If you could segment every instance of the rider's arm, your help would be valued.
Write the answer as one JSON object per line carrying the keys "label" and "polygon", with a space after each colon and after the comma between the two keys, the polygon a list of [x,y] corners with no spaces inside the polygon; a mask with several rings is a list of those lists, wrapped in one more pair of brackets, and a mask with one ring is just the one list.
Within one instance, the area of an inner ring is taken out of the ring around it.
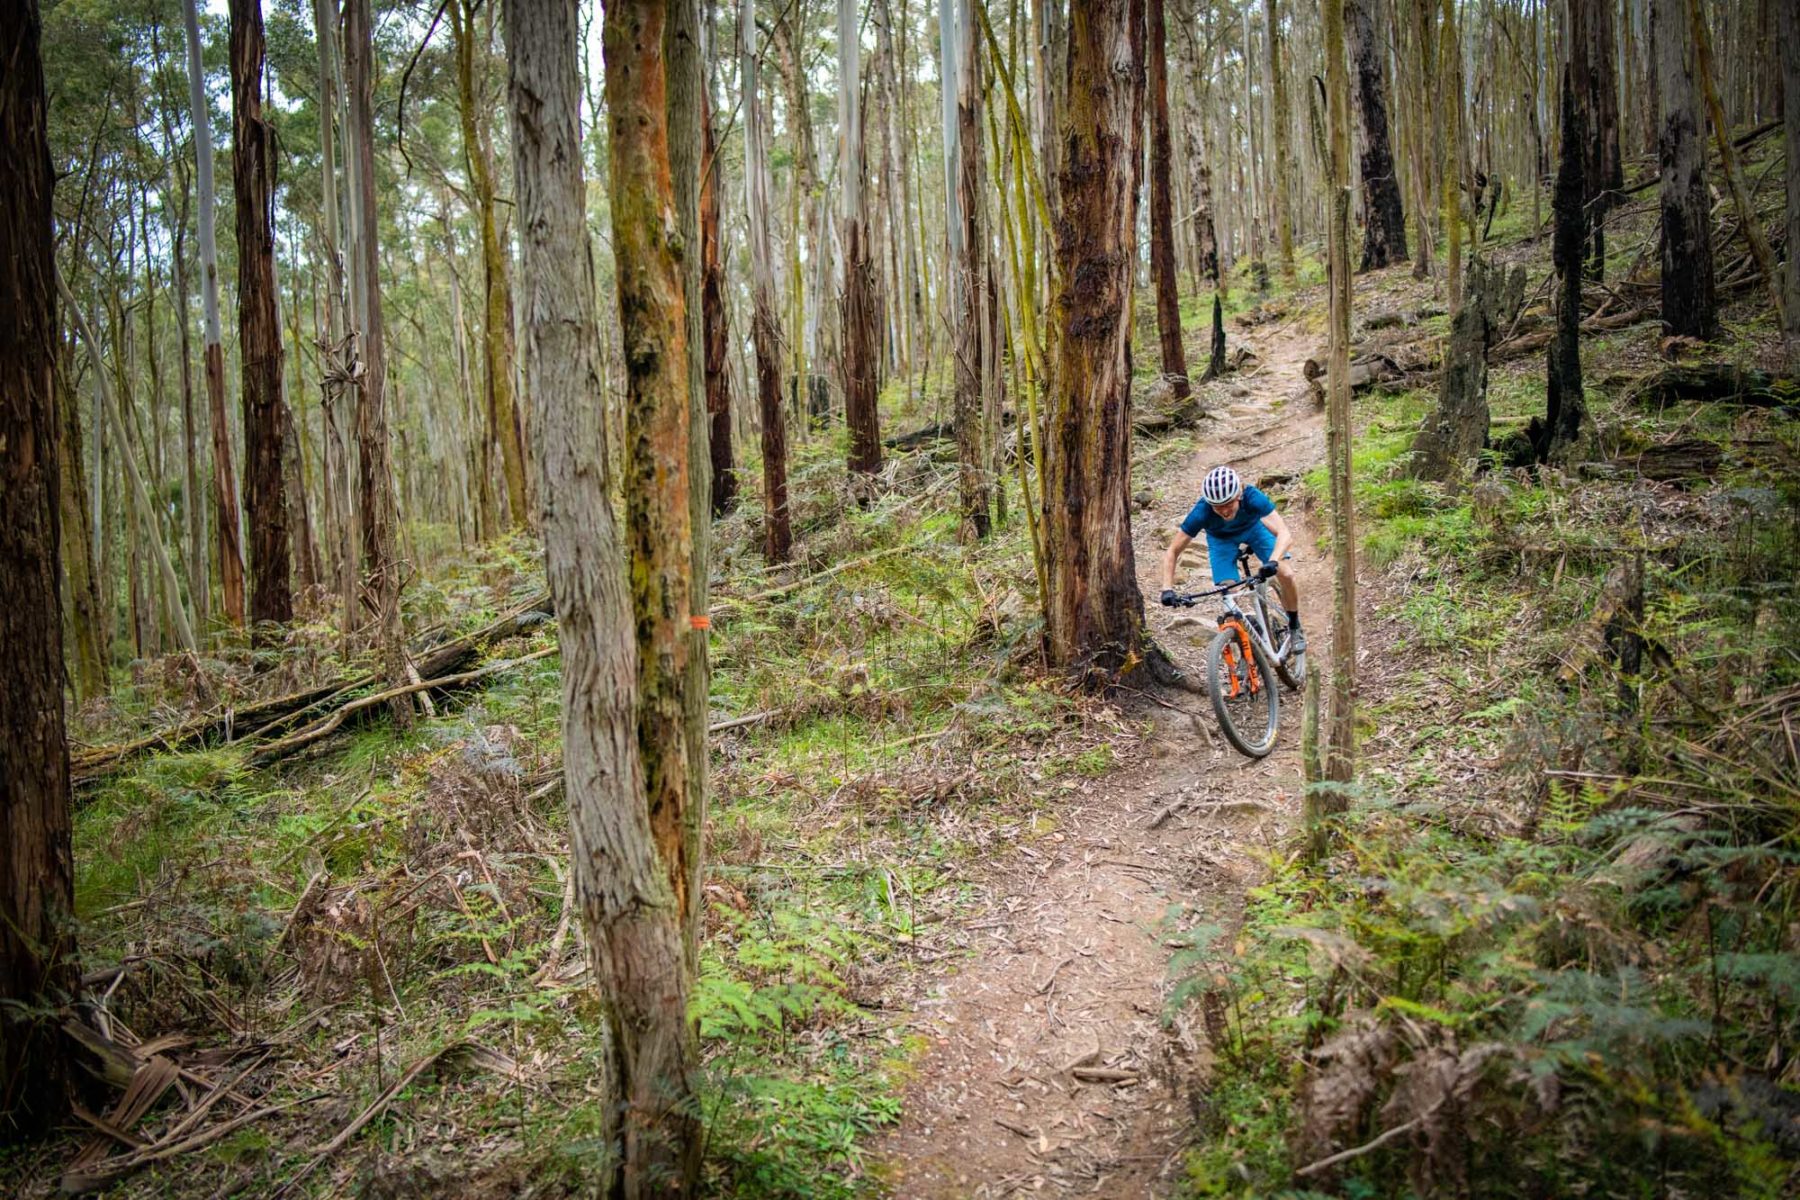
{"label": "rider's arm", "polygon": [[1171,542],[1163,562],[1162,583],[1165,590],[1173,589],[1180,557],[1185,548],[1191,543],[1192,539],[1185,531],[1178,530]]}
{"label": "rider's arm", "polygon": [[1277,512],[1272,512],[1261,519],[1262,523],[1275,535],[1275,543],[1270,561],[1279,563],[1291,547],[1293,540],[1291,532],[1282,516]]}

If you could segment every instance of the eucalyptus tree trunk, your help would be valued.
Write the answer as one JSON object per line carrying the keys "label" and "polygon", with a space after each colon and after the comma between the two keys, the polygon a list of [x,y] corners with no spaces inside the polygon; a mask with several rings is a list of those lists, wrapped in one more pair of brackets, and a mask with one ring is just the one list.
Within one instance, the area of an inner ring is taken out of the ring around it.
{"label": "eucalyptus tree trunk", "polygon": [[[853,0],[838,0],[839,118],[843,158],[840,164],[841,221],[844,237],[844,277],[842,365],[846,423],[849,434],[848,467],[852,475],[871,476],[880,471],[882,459],[878,409],[878,326],[882,319],[871,257],[869,222],[864,175],[864,152],[860,87],[860,48],[857,7]],[[860,500],[868,502],[868,484],[859,485]]]}
{"label": "eucalyptus tree trunk", "polygon": [[[396,686],[407,681],[407,669],[400,610],[400,570],[396,550],[397,517],[386,410],[386,361],[374,173],[372,35],[369,0],[347,0],[344,46],[348,100],[347,124],[353,219],[351,235],[358,342],[360,399],[356,416],[359,468],[358,482],[363,556],[384,675]],[[409,721],[413,710],[410,696],[400,696],[393,703],[394,718],[403,725]]]}
{"label": "eucalyptus tree trunk", "polygon": [[1711,340],[1718,332],[1712,236],[1711,199],[1706,178],[1706,161],[1702,119],[1693,79],[1693,56],[1687,7],[1691,0],[1651,0],[1651,24],[1656,64],[1655,84],[1661,107],[1661,128],[1658,140],[1661,210],[1661,311],[1664,334]]}
{"label": "eucalyptus tree trunk", "polygon": [[710,483],[710,512],[714,518],[726,515],[737,505],[738,481],[733,444],[731,382],[728,358],[730,338],[719,192],[722,167],[717,156],[710,111],[704,117],[705,151],[701,185],[702,307],[706,407],[709,421]]}
{"label": "eucalyptus tree trunk", "polygon": [[1568,28],[1566,32],[1576,87],[1582,92],[1580,101],[1588,134],[1584,144],[1583,180],[1586,191],[1584,204],[1588,226],[1586,238],[1589,277],[1600,280],[1604,273],[1605,247],[1605,217],[1623,183],[1619,135],[1619,103],[1616,69],[1617,48],[1613,15],[1614,0],[1570,0]]}
{"label": "eucalyptus tree trunk", "polygon": [[323,340],[320,375],[323,481],[332,579],[342,607],[341,630],[342,648],[346,657],[355,620],[357,598],[355,508],[343,409],[348,390],[350,354],[346,339],[345,290],[336,159],[336,109],[343,90],[337,40],[339,21],[337,0],[314,0],[315,30],[319,56],[319,105],[324,278],[322,290],[321,321]]}
{"label": "eucalyptus tree trunk", "polygon": [[1045,447],[1046,649],[1053,665],[1088,677],[1110,680],[1140,658],[1146,643],[1142,596],[1137,583],[1130,528],[1131,360],[1133,269],[1144,106],[1143,54],[1145,34],[1142,0],[1095,0],[1070,7],[1066,115],[1063,126],[1058,237],[1057,364]]}
{"label": "eucalyptus tree trunk", "polygon": [[238,307],[246,468],[245,515],[250,537],[250,607],[253,642],[263,638],[263,622],[287,623],[293,616],[288,501],[282,469],[289,417],[282,390],[283,349],[277,307],[274,252],[274,135],[262,114],[264,39],[260,0],[230,0],[230,53],[234,124],[232,164],[238,250]]}
{"label": "eucalyptus tree trunk", "polygon": [[[1330,172],[1328,245],[1329,347],[1327,414],[1327,449],[1333,556],[1333,624],[1330,701],[1324,748],[1324,778],[1341,784],[1350,782],[1355,772],[1355,713],[1357,697],[1356,548],[1352,452],[1354,431],[1349,372],[1352,291],[1351,274],[1350,83],[1345,59],[1344,0],[1324,0],[1322,12],[1326,61],[1327,139]],[[1336,805],[1342,806],[1342,792],[1335,793]]]}
{"label": "eucalyptus tree trunk", "polygon": [[1174,215],[1171,194],[1172,154],[1169,115],[1164,0],[1146,0],[1146,85],[1148,90],[1150,191],[1149,233],[1152,282],[1155,293],[1162,368],[1164,374],[1174,378],[1174,396],[1181,400],[1190,394],[1181,325],[1174,241]]}
{"label": "eucalyptus tree trunk", "polygon": [[212,431],[213,483],[224,617],[235,626],[242,626],[246,618],[243,560],[237,502],[237,485],[230,447],[230,432],[226,417],[222,339],[219,311],[219,278],[215,223],[214,161],[195,0],[184,0],[188,75],[197,168],[199,246],[203,313],[203,359]]}
{"label": "eucalyptus tree trunk", "polygon": [[1784,172],[1786,181],[1785,209],[1786,267],[1784,284],[1785,306],[1783,317],[1786,365],[1790,374],[1800,374],[1800,171],[1791,164],[1800,164],[1800,7],[1790,0],[1778,4],[1785,160],[1791,166]]}
{"label": "eucalyptus tree trunk", "polygon": [[1286,74],[1284,42],[1280,32],[1279,0],[1263,0],[1266,29],[1267,62],[1271,97],[1271,141],[1273,148],[1273,173],[1271,183],[1280,267],[1284,277],[1291,280],[1294,275],[1294,237],[1291,197],[1290,109]]}
{"label": "eucalyptus tree trunk", "polygon": [[171,624],[183,649],[191,655],[198,651],[198,643],[181,601],[179,579],[159,535],[160,529],[151,495],[142,478],[117,396],[99,344],[90,325],[75,303],[66,283],[59,275],[51,285],[59,291],[70,324],[88,350],[100,402],[101,416],[108,428],[126,475],[131,516],[141,524],[162,584]]}
{"label": "eucalyptus tree trunk", "polygon": [[1712,62],[1710,38],[1704,19],[1703,0],[1690,0],[1690,23],[1695,51],[1695,74],[1710,115],[1722,173],[1747,242],[1768,290],[1771,306],[1785,331],[1787,324],[1786,305],[1772,250],[1762,229],[1752,197],[1743,182],[1736,158],[1730,124],[1720,95]]}
{"label": "eucalyptus tree trunk", "polygon": [[48,140],[47,103],[40,51],[41,26],[36,0],[0,5],[0,44],[8,48],[0,76],[0,271],[0,598],[0,817],[0,994],[0,1126],[6,1141],[49,1131],[67,1114],[75,1072],[60,1031],[60,1010],[77,991],[69,763],[64,720],[64,669],[60,610],[56,369],[57,325],[52,192],[55,180]]}
{"label": "eucalyptus tree trunk", "polygon": [[1587,229],[1585,167],[1587,126],[1583,103],[1585,90],[1575,83],[1573,66],[1564,68],[1561,93],[1561,144],[1553,203],[1555,289],[1552,302],[1554,332],[1547,356],[1547,407],[1544,421],[1533,420],[1530,435],[1539,461],[1560,461],[1579,436],[1584,413],[1580,352],[1581,291]]}
{"label": "eucalyptus tree trunk", "polygon": [[[1446,287],[1449,306],[1454,310],[1462,304],[1463,168],[1461,149],[1464,123],[1462,63],[1459,27],[1456,20],[1456,0],[1442,0],[1442,18],[1438,29],[1436,90],[1432,99],[1438,109],[1438,179],[1440,187],[1441,218],[1445,239]],[[1577,5],[1592,0],[1571,0]]]}
{"label": "eucalyptus tree trunk", "polygon": [[1405,10],[1402,19],[1409,22],[1412,54],[1413,98],[1412,119],[1408,121],[1414,203],[1415,227],[1413,241],[1413,278],[1422,280],[1431,276],[1433,270],[1434,242],[1431,224],[1434,156],[1432,152],[1432,139],[1440,124],[1431,119],[1433,94],[1434,20],[1436,0],[1395,0]]}
{"label": "eucalyptus tree trunk", "polygon": [[1365,229],[1361,270],[1379,269],[1408,258],[1404,212],[1394,158],[1390,144],[1386,82],[1382,67],[1381,48],[1376,39],[1369,10],[1372,0],[1349,0],[1344,10],[1351,53],[1355,63],[1355,109],[1362,137],[1360,165],[1364,206]]}
{"label": "eucalyptus tree trunk", "polygon": [[954,387],[953,419],[958,461],[959,536],[965,541],[985,540],[991,529],[991,501],[984,436],[982,343],[985,245],[977,196],[986,182],[983,168],[979,47],[971,0],[938,0],[939,17],[947,238]]}
{"label": "eucalyptus tree trunk", "polygon": [[61,562],[68,593],[62,598],[68,615],[67,628],[72,691],[78,702],[107,694],[106,651],[101,639],[104,621],[93,552],[91,516],[86,503],[85,470],[82,457],[82,432],[71,370],[57,371],[57,414],[61,435],[57,443],[60,478]]}
{"label": "eucalyptus tree trunk", "polygon": [[455,46],[459,117],[477,225],[480,233],[483,266],[482,381],[486,426],[483,460],[487,465],[478,483],[486,528],[497,529],[496,499],[492,492],[491,457],[494,446],[499,448],[510,528],[518,529],[529,523],[525,460],[514,392],[513,304],[507,246],[501,234],[498,197],[494,174],[491,119],[478,89],[476,58],[487,46],[476,25],[481,0],[449,0]]}
{"label": "eucalyptus tree trunk", "polygon": [[[668,179],[667,200],[673,205],[678,239],[669,243],[665,225],[646,223],[633,234],[661,257],[645,263],[660,284],[672,275],[679,286],[679,313],[661,286],[644,295],[665,305],[661,313],[641,304],[624,312],[642,328],[653,318],[659,331],[675,324],[680,333],[679,371],[660,354],[656,379],[656,409],[645,426],[647,437],[630,439],[641,455],[633,474],[659,503],[645,508],[652,529],[668,530],[671,520],[688,531],[686,562],[672,555],[668,537],[660,538],[645,566],[661,575],[655,611],[638,610],[640,637],[657,621],[656,648],[685,647],[685,669],[673,673],[670,661],[658,653],[656,687],[647,679],[641,694],[663,724],[667,693],[672,691],[681,709],[684,769],[680,793],[669,792],[666,804],[652,792],[652,820],[677,895],[683,898],[682,923],[688,971],[697,972],[702,894],[702,837],[707,811],[710,664],[708,659],[711,482],[702,303],[704,241],[701,226],[702,169],[707,157],[705,82],[699,0],[665,0],[664,32],[666,161],[629,159],[642,173],[630,187],[663,202],[662,180]],[[677,513],[668,478],[675,461],[681,461],[686,479],[685,513]],[[672,446],[669,454],[643,452],[654,437],[672,436],[676,423],[684,443]],[[687,611],[664,616],[668,598],[685,588]],[[655,781],[662,773],[657,764],[667,752],[645,752],[647,778]],[[634,529],[634,547],[647,537]],[[615,230],[622,212],[614,208]],[[632,144],[633,152],[652,149]],[[621,287],[621,306],[629,299]]]}
{"label": "eucalyptus tree trunk", "polygon": [[771,563],[787,562],[792,555],[792,538],[787,494],[785,412],[781,394],[781,329],[769,232],[769,175],[755,41],[754,0],[742,0],[740,21],[742,98],[745,135],[746,222],[751,254],[751,279],[753,298],[752,336],[755,352],[764,488],[764,556]]}
{"label": "eucalyptus tree trunk", "polygon": [[600,335],[579,142],[578,20],[576,0],[513,0],[504,7],[518,202],[526,378],[544,507],[546,567],[561,650],[565,789],[570,819],[571,866],[593,974],[605,1006],[608,1030],[600,1059],[604,1142],[625,1147],[606,1178],[591,1181],[599,1195],[642,1195],[643,1124],[618,1112],[629,1103],[644,1030],[669,1026],[668,1004],[686,999],[666,984],[684,977],[680,917],[657,859],[638,744],[637,657],[625,557],[613,515],[610,474],[602,436],[606,400],[599,376]]}

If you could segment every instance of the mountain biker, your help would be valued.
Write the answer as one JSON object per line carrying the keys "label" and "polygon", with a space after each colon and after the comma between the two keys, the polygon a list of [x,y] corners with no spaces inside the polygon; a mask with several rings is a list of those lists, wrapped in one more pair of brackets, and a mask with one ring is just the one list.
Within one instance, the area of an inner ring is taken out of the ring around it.
{"label": "mountain biker", "polygon": [[1163,560],[1161,604],[1169,607],[1180,603],[1174,585],[1179,559],[1184,549],[1205,530],[1214,587],[1239,579],[1236,562],[1238,544],[1248,544],[1261,563],[1258,575],[1263,579],[1275,578],[1292,634],[1292,653],[1303,653],[1307,645],[1301,629],[1296,576],[1284,558],[1292,544],[1292,534],[1270,498],[1255,486],[1245,486],[1237,470],[1222,464],[1209,471],[1202,482],[1201,497],[1182,522]]}

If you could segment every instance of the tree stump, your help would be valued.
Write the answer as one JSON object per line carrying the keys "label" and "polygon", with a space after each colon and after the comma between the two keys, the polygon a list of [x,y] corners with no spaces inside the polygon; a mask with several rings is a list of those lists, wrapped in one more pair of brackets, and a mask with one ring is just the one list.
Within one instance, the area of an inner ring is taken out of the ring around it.
{"label": "tree stump", "polygon": [[1414,478],[1444,481],[1456,475],[1487,446],[1490,417],[1487,399],[1487,353],[1497,331],[1509,323],[1523,299],[1524,268],[1493,268],[1478,257],[1472,261],[1464,303],[1453,320],[1436,410],[1424,420],[1414,441],[1411,471]]}

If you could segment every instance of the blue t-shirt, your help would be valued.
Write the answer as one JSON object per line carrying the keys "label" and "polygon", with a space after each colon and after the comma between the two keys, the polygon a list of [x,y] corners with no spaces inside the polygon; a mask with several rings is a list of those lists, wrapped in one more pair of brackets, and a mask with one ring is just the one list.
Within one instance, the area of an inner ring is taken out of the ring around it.
{"label": "blue t-shirt", "polygon": [[1267,495],[1254,486],[1245,486],[1238,509],[1230,520],[1223,519],[1203,500],[1198,502],[1180,524],[1181,530],[1190,538],[1196,538],[1203,531],[1211,538],[1227,541],[1234,541],[1240,538],[1263,518],[1275,512],[1275,506]]}

